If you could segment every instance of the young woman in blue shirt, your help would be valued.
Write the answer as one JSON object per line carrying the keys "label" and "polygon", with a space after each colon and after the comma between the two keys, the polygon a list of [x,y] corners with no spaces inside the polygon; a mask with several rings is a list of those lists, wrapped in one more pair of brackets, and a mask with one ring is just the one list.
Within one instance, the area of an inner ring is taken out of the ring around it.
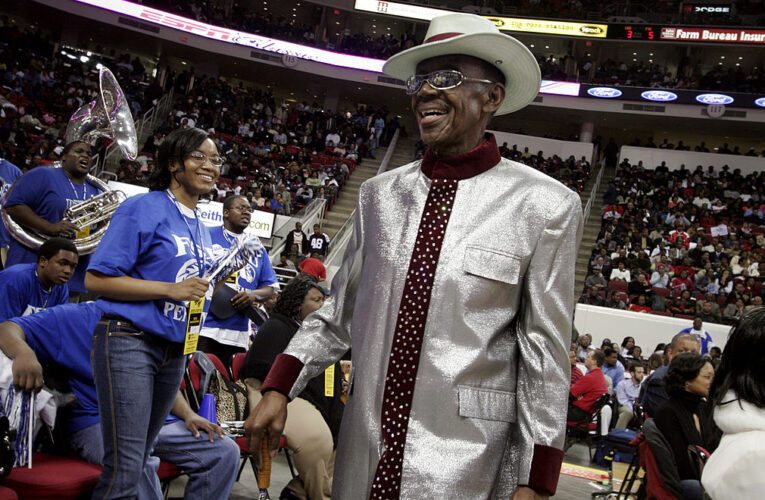
{"label": "young woman in blue shirt", "polygon": [[[196,302],[208,295],[210,285],[203,277],[212,265],[210,233],[195,212],[200,195],[210,192],[219,175],[223,161],[213,140],[202,129],[178,129],[168,135],[158,151],[156,166],[151,178],[151,192],[128,199],[118,209],[88,268],[85,283],[90,292],[99,296],[98,307],[105,313],[95,331],[92,360],[98,398],[104,447],[104,468],[93,498],[123,498],[134,497],[144,463],[178,391],[184,367],[184,342],[189,328],[188,317],[203,319],[206,306]],[[188,314],[201,306],[201,314]]]}

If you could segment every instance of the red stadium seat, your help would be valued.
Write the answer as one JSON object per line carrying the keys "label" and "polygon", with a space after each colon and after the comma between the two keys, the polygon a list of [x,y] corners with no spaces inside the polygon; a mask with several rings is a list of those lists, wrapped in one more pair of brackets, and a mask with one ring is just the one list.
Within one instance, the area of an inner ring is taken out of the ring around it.
{"label": "red stadium seat", "polygon": [[15,491],[11,489],[6,487],[0,486],[0,500],[17,500],[20,498],[19,497]]}
{"label": "red stadium seat", "polygon": [[240,380],[240,373],[241,369],[244,365],[246,358],[246,353],[238,353],[233,355],[230,364],[231,369],[230,374],[233,380]]}
{"label": "red stadium seat", "polygon": [[628,289],[628,285],[625,281],[619,280],[611,280],[608,284],[608,290],[622,292],[627,293]]}
{"label": "red stadium seat", "polygon": [[22,500],[63,500],[89,497],[101,473],[101,467],[87,462],[81,459],[52,455],[44,453],[36,453],[33,458],[33,465],[31,469],[24,467],[14,468],[8,476],[2,480],[4,486],[14,490]]}

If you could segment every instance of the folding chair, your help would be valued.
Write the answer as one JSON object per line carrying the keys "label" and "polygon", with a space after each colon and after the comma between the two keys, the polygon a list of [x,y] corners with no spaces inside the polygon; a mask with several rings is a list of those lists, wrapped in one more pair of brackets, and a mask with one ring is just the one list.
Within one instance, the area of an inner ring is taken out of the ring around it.
{"label": "folding chair", "polygon": [[198,351],[188,356],[186,368],[183,379],[184,383],[184,395],[193,411],[198,412],[200,407],[201,400],[208,389],[213,376],[216,370],[215,366],[205,353]]}
{"label": "folding chair", "polygon": [[589,419],[582,421],[566,421],[566,437],[564,445],[564,451],[566,451],[576,442],[583,441],[587,444],[590,461],[591,463],[593,458],[592,447],[600,437],[600,431],[601,427],[600,416],[601,409],[611,402],[611,397],[607,392],[598,398],[594,404],[593,411]]}
{"label": "folding chair", "polygon": [[[245,437],[241,436],[236,438],[235,440],[240,449],[242,456],[242,462],[237,479],[238,480],[247,461],[249,459],[257,477],[257,470],[254,457],[249,450],[248,444]],[[237,381],[243,381],[239,375],[246,359],[246,353],[238,353],[233,355],[230,363],[232,380]],[[291,473],[293,478],[297,477],[297,473],[295,469],[291,454],[287,446],[286,436],[282,435],[279,442],[278,451],[283,451]]]}

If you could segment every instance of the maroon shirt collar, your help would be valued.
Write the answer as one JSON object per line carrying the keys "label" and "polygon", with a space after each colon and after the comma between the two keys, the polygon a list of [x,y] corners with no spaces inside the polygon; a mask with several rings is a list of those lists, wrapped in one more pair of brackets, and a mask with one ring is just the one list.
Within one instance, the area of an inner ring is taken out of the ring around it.
{"label": "maroon shirt collar", "polygon": [[443,179],[460,180],[470,178],[486,171],[498,164],[501,158],[494,136],[490,133],[486,133],[482,142],[472,150],[461,155],[448,157],[439,157],[437,153],[431,149],[427,150],[421,162],[421,170],[429,179]]}

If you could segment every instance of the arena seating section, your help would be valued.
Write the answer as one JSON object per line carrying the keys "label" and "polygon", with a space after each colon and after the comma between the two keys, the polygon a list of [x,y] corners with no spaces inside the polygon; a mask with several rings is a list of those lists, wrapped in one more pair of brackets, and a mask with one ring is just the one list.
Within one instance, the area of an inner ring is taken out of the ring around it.
{"label": "arena seating section", "polygon": [[[588,270],[588,279],[593,273],[593,267],[597,265],[608,283],[606,288],[592,293],[587,289],[579,301],[583,303],[621,307],[635,303],[640,293],[630,293],[622,305],[616,292],[633,292],[639,288],[635,283],[638,272],[645,273],[648,282],[659,265],[663,265],[668,275],[667,286],[654,286],[647,294],[649,312],[692,318],[702,313],[708,321],[734,323],[742,310],[762,304],[763,293],[762,280],[765,275],[765,262],[763,252],[765,245],[765,175],[759,172],[744,176],[736,169],[725,166],[720,169],[698,167],[692,170],[649,169],[623,161],[604,196],[601,231],[592,252]],[[607,279],[621,260],[631,273],[631,283]],[[703,311],[706,301],[713,303],[709,310]],[[684,290],[690,291],[690,297],[681,297]],[[643,252],[647,257],[637,258]],[[681,276],[684,270],[687,279]]]}

